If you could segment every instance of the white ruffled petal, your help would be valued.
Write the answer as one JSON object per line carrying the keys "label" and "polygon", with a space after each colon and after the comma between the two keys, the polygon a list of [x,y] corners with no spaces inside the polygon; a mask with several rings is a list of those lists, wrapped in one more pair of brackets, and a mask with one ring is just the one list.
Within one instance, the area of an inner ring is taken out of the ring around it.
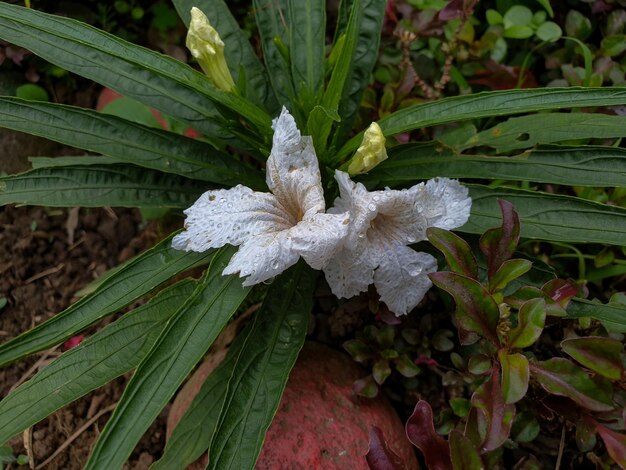
{"label": "white ruffled petal", "polygon": [[437,271],[436,259],[429,254],[417,252],[406,246],[387,244],[381,245],[379,249],[385,253],[380,258],[380,264],[374,274],[374,283],[381,299],[396,316],[408,314],[420,302],[432,284],[426,273]]}
{"label": "white ruffled petal", "polygon": [[340,298],[349,298],[367,290],[369,285],[373,283],[374,275],[374,270],[378,264],[376,253],[369,250],[369,244],[364,242],[351,249],[343,249],[339,251],[331,258],[323,269],[327,281],[334,295]]}
{"label": "white ruffled petal", "polygon": [[242,286],[251,286],[272,278],[297,262],[299,258],[298,253],[293,250],[287,231],[283,230],[279,232],[263,234],[253,237],[242,244],[223,271],[223,275],[237,274],[241,277],[247,277]]}
{"label": "white ruffled petal", "polygon": [[281,115],[274,122],[274,132],[273,148],[266,165],[266,183],[282,206],[299,220],[306,216],[325,211],[325,204],[318,162],[311,137],[307,136],[302,137],[296,126],[294,119],[284,107]]}
{"label": "white ruffled petal", "polygon": [[296,223],[289,213],[285,211],[272,194],[267,193],[255,192],[244,186],[239,185],[227,190],[216,190],[205,192],[191,207],[184,211],[187,216],[185,223],[186,230],[173,238],[172,247],[179,250],[203,252],[211,248],[217,248],[229,244],[237,246],[261,233],[271,232],[288,229]]}
{"label": "white ruffled petal", "polygon": [[460,184],[458,181],[446,178],[435,178],[428,181],[424,187],[418,198],[417,207],[421,215],[425,217],[428,227],[436,227],[448,230],[460,227],[466,223],[469,218],[471,206],[471,199],[468,195],[468,189]]}
{"label": "white ruffled petal", "polygon": [[289,235],[292,241],[293,249],[304,258],[307,263],[314,269],[321,269],[336,254],[348,232],[349,222],[349,213],[337,214],[331,214],[319,213],[301,222],[291,229]]}

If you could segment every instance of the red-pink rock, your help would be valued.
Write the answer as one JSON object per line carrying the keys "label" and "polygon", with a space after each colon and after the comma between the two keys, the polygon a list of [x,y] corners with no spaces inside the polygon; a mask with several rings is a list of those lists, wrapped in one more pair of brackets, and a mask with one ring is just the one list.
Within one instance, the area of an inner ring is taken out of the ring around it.
{"label": "red-pink rock", "polygon": [[[256,466],[258,470],[270,470],[284,469],[369,470],[365,457],[369,448],[369,431],[374,426],[380,427],[390,448],[404,461],[407,470],[419,469],[413,447],[406,438],[403,424],[390,404],[383,398],[367,399],[356,396],[352,390],[353,381],[366,375],[364,371],[348,356],[329,347],[315,343],[306,343],[291,374],[277,413],[267,433],[265,443]],[[191,403],[192,397],[183,397],[176,400],[171,413],[182,416],[178,403]],[[194,375],[189,391],[198,391],[199,378]],[[206,374],[209,369],[200,367],[196,374]],[[168,436],[175,423],[168,419]]]}

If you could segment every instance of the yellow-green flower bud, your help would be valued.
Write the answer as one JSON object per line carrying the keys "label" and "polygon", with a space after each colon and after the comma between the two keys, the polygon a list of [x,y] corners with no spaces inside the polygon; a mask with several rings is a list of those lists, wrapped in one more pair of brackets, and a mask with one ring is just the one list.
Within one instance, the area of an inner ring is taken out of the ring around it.
{"label": "yellow-green flower bud", "polygon": [[347,172],[351,175],[355,175],[365,173],[369,171],[380,163],[388,158],[385,146],[386,140],[380,127],[376,122],[373,122],[365,132],[363,137],[363,141],[353,157],[347,164]]}
{"label": "yellow-green flower bud", "polygon": [[200,9],[193,7],[191,10],[191,20],[186,40],[186,45],[205,73],[215,86],[221,90],[227,92],[235,90],[235,85],[225,60],[224,51],[224,44],[216,30],[211,26],[207,17]]}

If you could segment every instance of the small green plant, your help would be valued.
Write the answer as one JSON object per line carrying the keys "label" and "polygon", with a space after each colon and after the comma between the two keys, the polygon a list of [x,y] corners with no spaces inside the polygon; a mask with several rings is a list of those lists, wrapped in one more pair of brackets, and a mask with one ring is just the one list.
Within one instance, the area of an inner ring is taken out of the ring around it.
{"label": "small green plant", "polygon": [[[94,290],[55,317],[0,345],[0,367],[60,343],[142,298],[148,300],[66,352],[0,402],[0,442],[4,442],[79,397],[129,371],[135,371],[114,412],[99,437],[85,468],[120,469],[138,441],[241,306],[257,282],[269,282],[262,306],[235,341],[223,363],[207,379],[198,398],[176,429],[155,469],[183,468],[205,452],[209,454],[208,468],[253,468],[290,371],[305,339],[319,270],[323,269],[334,293],[348,298],[373,284],[390,310],[399,315],[413,310],[432,283],[426,275],[437,270],[436,259],[409,246],[426,239],[427,227],[454,228],[469,234],[483,234],[499,217],[498,199],[509,199],[521,213],[523,237],[560,242],[622,245],[626,226],[626,209],[530,188],[529,184],[598,187],[626,186],[617,166],[626,162],[624,149],[604,146],[551,145],[570,140],[570,133],[545,132],[545,124],[554,120],[556,129],[602,127],[610,137],[625,137],[626,127],[602,114],[563,111],[626,105],[626,88],[568,88],[506,91],[454,97],[408,106],[385,116],[374,126],[357,120],[361,99],[376,63],[386,0],[342,0],[332,42],[327,44],[326,1],[252,1],[264,58],[262,62],[223,0],[173,1],[182,21],[201,37],[189,47],[205,74],[175,59],[128,42],[80,22],[0,2],[0,36],[64,69],[95,81],[195,129],[194,138],[108,114],[55,103],[0,97],[0,125],[90,151],[82,157],[34,158],[32,171],[0,178],[0,202],[72,207],[118,206],[186,211],[186,226],[110,274]],[[487,403],[487,386],[506,388],[509,400],[519,397],[519,387],[498,385],[503,363],[511,380],[520,380],[521,346],[504,333],[509,320],[497,292],[529,264],[505,260],[506,249],[490,248],[498,237],[486,237],[493,269],[485,288],[471,269],[460,284],[480,294],[480,308],[488,308],[486,321],[477,310],[456,317],[467,337],[482,338],[486,354],[504,351],[484,377],[476,404],[489,409],[474,419],[481,433],[487,420],[514,405]],[[564,311],[548,286],[531,293],[535,300],[519,311],[542,309],[544,304],[569,317],[590,317],[624,326],[625,307],[572,299]],[[471,125],[446,141],[385,145],[385,139],[402,134],[407,142],[415,131],[462,121]],[[528,367],[537,380],[553,366],[528,360]],[[441,287],[462,275],[452,272],[432,277]],[[501,116],[537,113],[512,119],[500,125],[492,122]],[[489,432],[489,447],[499,444],[504,434]],[[202,268],[201,279],[184,278],[183,274]],[[508,188],[501,181],[522,182],[527,189]],[[584,422],[601,423],[593,413]],[[164,9],[163,27],[172,19]],[[606,397],[594,397],[605,407]]]}
{"label": "small green plant", "polygon": [[540,339],[551,319],[563,320],[569,302],[574,301],[579,289],[574,283],[554,278],[538,288],[519,281],[533,268],[529,260],[512,258],[518,243],[520,230],[518,215],[510,203],[500,200],[503,216],[502,226],[488,231],[481,236],[479,245],[485,260],[485,273],[480,267],[467,242],[450,232],[434,228],[429,229],[429,239],[445,256],[449,270],[430,274],[433,283],[450,294],[456,305],[454,319],[459,331],[459,341],[470,353],[459,361],[466,383],[473,391],[470,399],[453,399],[450,404],[455,416],[449,416],[448,441],[434,431],[432,410],[428,402],[420,400],[407,424],[407,437],[423,452],[428,468],[488,468],[500,461],[505,443],[512,441],[519,447],[538,438],[541,432],[539,424],[549,412],[563,420],[564,432],[567,423],[576,427],[576,442],[581,452],[588,452],[596,446],[596,434],[600,436],[610,457],[623,468],[625,464],[626,435],[615,431],[626,431],[621,414],[623,410],[623,382],[626,377],[622,343],[610,337],[602,326],[597,326],[592,336],[577,336],[571,329],[560,343],[560,351],[550,351],[546,360],[539,356],[547,354],[534,347]]}

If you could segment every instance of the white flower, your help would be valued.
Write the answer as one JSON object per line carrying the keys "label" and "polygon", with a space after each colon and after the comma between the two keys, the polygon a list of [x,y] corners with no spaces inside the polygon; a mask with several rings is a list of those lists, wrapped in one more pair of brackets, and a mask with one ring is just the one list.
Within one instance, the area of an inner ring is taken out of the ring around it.
{"label": "white flower", "polygon": [[325,214],[325,204],[318,163],[311,137],[301,136],[291,115],[284,107],[281,115],[273,123],[274,132],[272,152],[267,161],[266,180],[269,188],[273,194],[253,191],[241,185],[227,190],[214,190],[206,192],[186,212],[185,231],[173,238],[172,246],[177,249],[200,252],[230,244],[240,247],[224,271],[224,275],[239,273],[240,277],[248,276],[242,285],[249,286],[270,279],[298,261],[301,255],[313,269],[321,269],[335,253],[338,246],[347,233],[349,218],[348,213]]}
{"label": "white flower", "polygon": [[347,173],[336,171],[335,177],[339,184],[340,195],[330,213],[350,213],[350,230],[341,248],[323,269],[327,280],[335,296],[348,298],[366,290],[369,285],[374,283],[381,298],[396,315],[406,314],[416,306],[431,286],[427,273],[437,271],[436,259],[425,253],[416,252],[407,245],[426,239],[426,229],[431,226],[450,230],[461,226],[468,220],[471,203],[467,189],[456,181],[444,178],[433,179],[404,190],[390,190],[370,192],[361,184],[352,182]]}

